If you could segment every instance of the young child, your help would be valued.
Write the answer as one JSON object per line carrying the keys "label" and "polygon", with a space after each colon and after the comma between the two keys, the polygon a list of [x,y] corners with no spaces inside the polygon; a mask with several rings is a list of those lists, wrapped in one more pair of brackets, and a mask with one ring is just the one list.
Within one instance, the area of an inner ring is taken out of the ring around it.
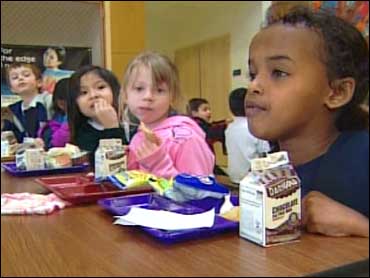
{"label": "young child", "polygon": [[270,151],[269,145],[267,141],[261,140],[255,137],[250,133],[247,120],[245,116],[244,104],[244,100],[247,93],[247,88],[237,88],[230,93],[229,98],[229,106],[230,110],[234,116],[233,122],[229,124],[225,131],[225,140],[228,156],[228,172],[231,182],[238,184],[245,177],[250,169],[250,164],[249,160],[258,157],[259,154]]}
{"label": "young child", "polygon": [[[211,108],[208,101],[202,98],[192,98],[188,103],[187,108],[187,112],[190,117],[197,122],[206,134],[206,140],[208,145],[214,154],[215,153],[214,146],[213,146],[216,142],[220,142],[222,145],[223,151],[226,155],[225,134],[225,130],[229,121],[224,120],[211,122]],[[228,175],[217,165],[215,165],[214,172],[217,175]]]}
{"label": "young child", "polygon": [[65,78],[58,81],[55,88],[52,101],[54,114],[52,120],[49,120],[45,126],[38,131],[38,136],[44,141],[44,145],[46,149],[54,147],[64,147],[69,141],[70,137],[66,111],[67,96],[69,88],[69,78]]}
{"label": "young child", "polygon": [[205,142],[205,134],[195,122],[188,117],[175,115],[171,117],[171,106],[179,99],[179,79],[176,67],[167,57],[151,52],[147,52],[136,57],[129,65],[124,76],[123,85],[120,99],[121,109],[120,116],[124,115],[126,105],[131,113],[142,123],[147,127],[136,132],[129,145],[128,168],[142,170],[161,177],[169,178],[181,173],[204,175],[212,174],[215,158]]}
{"label": "young child", "polygon": [[112,72],[98,66],[89,65],[80,68],[71,76],[70,83],[70,88],[67,99],[67,112],[70,131],[71,143],[77,145],[79,148],[90,152],[90,161],[94,163],[94,154],[99,144],[99,139],[120,138],[123,144],[127,144],[123,130],[120,126],[117,114],[118,108],[118,100],[120,88],[120,84]]}
{"label": "young child", "polygon": [[224,133],[227,126],[227,121],[223,120],[214,122],[211,122],[211,109],[209,103],[206,99],[200,98],[192,98],[188,103],[187,109],[188,115],[192,117],[199,125],[203,129],[206,134],[206,139],[209,146],[214,153],[214,149],[213,144],[216,142],[221,142],[225,147],[225,135]]}
{"label": "young child", "polygon": [[38,101],[39,90],[41,86],[41,74],[39,69],[33,64],[21,63],[13,63],[7,69],[7,79],[10,89],[15,93],[20,95],[21,100],[9,106],[9,110],[11,114],[8,118],[4,120],[2,131],[13,131],[19,143],[22,143],[25,137],[29,137],[36,138],[38,129],[47,123],[47,112],[43,104]]}
{"label": "young child", "polygon": [[291,159],[297,170],[302,182],[303,204],[303,222],[307,231],[332,236],[348,236],[353,235],[369,237],[369,150],[368,115],[361,107],[369,90],[369,56],[366,41],[356,29],[341,19],[327,14],[313,13],[303,7],[291,11],[281,19],[272,21],[253,38],[249,51],[249,61],[250,83],[246,100],[246,114],[251,132],[257,137],[278,143],[279,148],[288,152]]}

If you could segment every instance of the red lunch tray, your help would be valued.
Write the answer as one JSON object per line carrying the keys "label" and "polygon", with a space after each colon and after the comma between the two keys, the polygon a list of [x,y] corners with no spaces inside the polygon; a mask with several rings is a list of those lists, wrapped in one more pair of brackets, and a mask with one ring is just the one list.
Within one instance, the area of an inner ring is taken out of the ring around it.
{"label": "red lunch tray", "polygon": [[87,203],[91,203],[103,198],[144,193],[153,192],[153,188],[147,185],[124,189],[119,189],[111,183],[107,181],[98,183],[94,181],[94,177],[80,176],[55,176],[53,177],[45,177],[36,179],[36,181],[49,190],[56,194],[58,197],[74,204]]}

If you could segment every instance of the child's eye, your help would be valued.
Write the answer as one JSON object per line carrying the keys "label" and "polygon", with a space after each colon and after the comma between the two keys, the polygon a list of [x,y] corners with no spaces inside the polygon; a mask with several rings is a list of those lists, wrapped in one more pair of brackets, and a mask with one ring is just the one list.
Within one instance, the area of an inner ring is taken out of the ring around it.
{"label": "child's eye", "polygon": [[166,92],[167,91],[163,88],[158,88],[157,91],[159,94],[162,94]]}
{"label": "child's eye", "polygon": [[140,92],[144,90],[144,88],[140,86],[138,86],[134,88],[136,91]]}
{"label": "child's eye", "polygon": [[106,85],[102,84],[103,85],[99,85],[98,88],[100,90],[102,90],[106,88]]}
{"label": "child's eye", "polygon": [[80,95],[86,95],[88,92],[86,90],[82,90],[81,92],[80,90]]}
{"label": "child's eye", "polygon": [[249,80],[252,81],[255,79],[256,75],[256,74],[250,72],[249,75]]}
{"label": "child's eye", "polygon": [[276,78],[280,78],[287,77],[289,74],[283,71],[279,70],[273,70],[272,73],[272,77]]}

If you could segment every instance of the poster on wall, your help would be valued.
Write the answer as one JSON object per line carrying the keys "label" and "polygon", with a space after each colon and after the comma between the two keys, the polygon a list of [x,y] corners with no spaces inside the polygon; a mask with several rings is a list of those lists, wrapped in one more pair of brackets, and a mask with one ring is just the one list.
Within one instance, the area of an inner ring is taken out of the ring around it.
{"label": "poster on wall", "polygon": [[330,12],[342,18],[356,27],[364,36],[368,42],[369,32],[369,1],[312,1],[312,6],[315,11],[321,10],[325,10]]}
{"label": "poster on wall", "polygon": [[1,101],[2,107],[6,106],[19,100],[19,96],[10,91],[6,78],[6,69],[11,64],[17,62],[35,64],[40,70],[42,74],[42,86],[41,91],[52,94],[56,83],[60,79],[69,77],[73,72],[83,65],[87,65],[92,63],[92,57],[91,48],[87,47],[75,47],[53,46],[41,46],[19,45],[1,44]]}
{"label": "poster on wall", "polygon": [[315,11],[320,11],[322,10],[334,14],[339,17],[350,23],[354,26],[361,32],[368,42],[369,36],[369,1],[272,1],[271,6],[268,10],[267,15],[267,20],[269,17],[274,18],[278,18],[282,16],[288,12],[291,8],[297,5],[302,5],[307,7],[311,7]]}

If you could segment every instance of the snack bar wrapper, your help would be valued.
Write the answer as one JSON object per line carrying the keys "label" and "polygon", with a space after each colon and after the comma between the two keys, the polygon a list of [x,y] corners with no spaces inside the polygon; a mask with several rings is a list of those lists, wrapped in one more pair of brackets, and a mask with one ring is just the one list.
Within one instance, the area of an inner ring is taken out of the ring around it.
{"label": "snack bar wrapper", "polygon": [[216,182],[215,178],[212,176],[201,176],[185,174],[179,174],[174,178],[173,188],[166,191],[164,193],[165,196],[175,201],[183,202],[202,199],[210,197],[222,199],[231,192],[224,186]]}

